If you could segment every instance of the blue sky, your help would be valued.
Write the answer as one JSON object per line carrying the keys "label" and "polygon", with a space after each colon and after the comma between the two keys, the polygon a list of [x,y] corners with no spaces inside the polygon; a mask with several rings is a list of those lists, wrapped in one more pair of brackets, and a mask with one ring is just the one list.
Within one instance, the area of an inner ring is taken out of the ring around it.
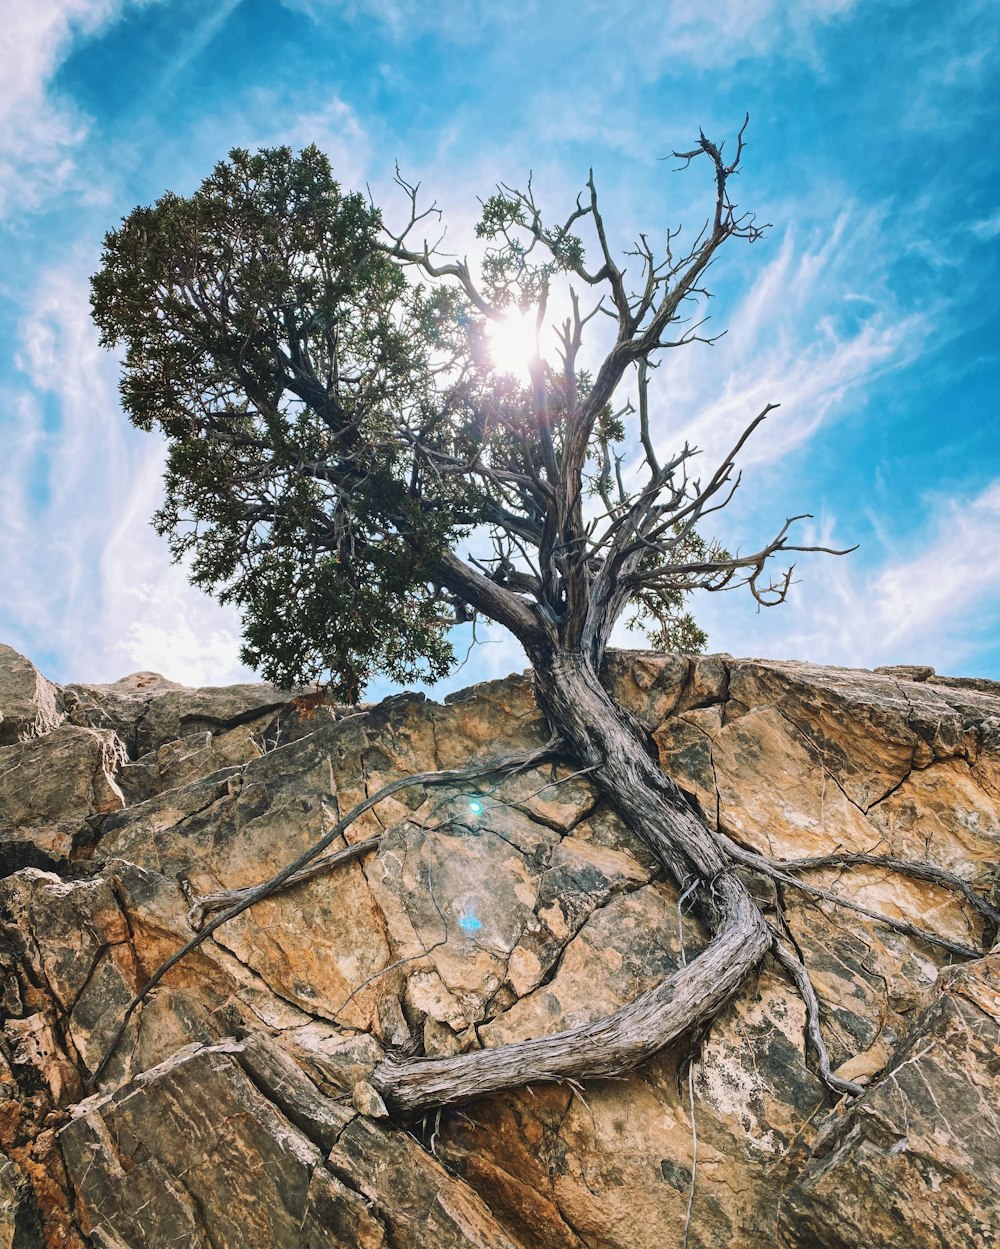
{"label": "blue sky", "polygon": [[[1000,379],[996,292],[1000,284],[999,7],[986,0],[715,0],[533,2],[421,4],[410,0],[8,0],[0,43],[0,435],[0,639],[30,655],[55,680],[109,680],[142,668],[195,684],[240,679],[237,618],[190,589],[147,523],[158,497],[161,447],[127,425],[116,404],[116,362],[100,350],[88,318],[88,277],[97,265],[102,235],[137,203],[192,189],[231,146],[319,143],[348,187],[370,187],[392,221],[394,162],[444,206],[454,248],[465,250],[477,204],[499,180],[523,184],[528,172],[554,216],[571,203],[592,165],[617,239],[702,220],[708,189],[698,169],[681,176],[663,156],[698,136],[731,137],[748,110],[752,121],[738,199],[774,225],[765,242],[724,252],[713,271],[712,329],[729,331],[717,345],[672,353],[656,382],[663,445],[694,441],[710,460],[767,400],[783,405],[746,451],[744,486],[716,530],[732,546],[767,538],[787,514],[813,512],[813,533],[860,549],[848,558],[802,557],[789,604],[758,615],[748,597],[716,594],[695,605],[714,650],[852,665],[929,662],[942,672],[1000,676]],[[515,648],[494,631],[450,684],[455,686],[522,666]]]}

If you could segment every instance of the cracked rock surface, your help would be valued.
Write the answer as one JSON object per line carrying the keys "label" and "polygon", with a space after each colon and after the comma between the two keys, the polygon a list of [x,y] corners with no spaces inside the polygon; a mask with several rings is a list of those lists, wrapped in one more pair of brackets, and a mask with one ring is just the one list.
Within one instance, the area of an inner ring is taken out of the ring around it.
{"label": "cracked rock surface", "polygon": [[[134,1016],[95,1089],[88,1087],[131,996],[192,933],[187,915],[195,897],[258,883],[293,859],[357,802],[398,777],[540,746],[547,736],[526,677],[487,683],[437,704],[411,694],[351,709],[257,685],[191,691],[148,672],[105,686],[56,686],[10,648],[0,647],[0,1247],[308,1249],[663,1249],[924,1247],[996,1244],[1000,1225],[1000,954],[969,907],[937,885],[870,866],[813,870],[810,883],[984,952],[968,961],[785,885],[758,897],[771,920],[782,906],[788,933],[812,971],[834,1068],[866,1091],[839,1105],[814,1074],[802,1001],[769,958],[704,1036],[669,1049],[626,1079],[521,1089],[403,1126],[387,1121],[368,1077],[385,1053],[443,1056],[553,1032],[608,1014],[674,971],[705,939],[653,862],[585,781],[560,765],[452,790],[406,788],[365,814],[346,834],[352,844],[378,835],[378,849],[263,902],[225,926],[169,974]],[[941,678],[919,665],[873,673],[782,662],[615,652],[604,674],[619,700],[648,727],[664,765],[713,827],[771,858],[851,852],[927,860],[990,894],[1000,871],[1000,689],[987,681]]]}

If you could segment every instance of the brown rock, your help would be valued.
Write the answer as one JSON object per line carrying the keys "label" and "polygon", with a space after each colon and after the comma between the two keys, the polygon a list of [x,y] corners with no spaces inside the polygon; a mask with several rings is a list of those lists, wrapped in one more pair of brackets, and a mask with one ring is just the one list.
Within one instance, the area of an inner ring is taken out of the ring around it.
{"label": "brown rock", "polygon": [[997,990],[1000,961],[995,956],[951,971],[941,979],[934,997],[876,1085],[847,1111],[831,1119],[814,1144],[812,1157],[785,1196],[780,1219],[785,1244],[813,1249],[856,1249],[878,1243],[914,1249],[943,1245],[995,1245],[1000,1205],[1000,1156],[997,1107],[1000,1103],[1000,995]]}
{"label": "brown rock", "polygon": [[368,1203],[325,1167],[323,1153],[246,1074],[237,1061],[239,1046],[231,1042],[212,1047],[187,1046],[116,1095],[84,1101],[59,1136],[69,1172],[81,1202],[88,1233],[99,1223],[104,1237],[122,1245],[167,1245],[176,1240],[204,1249],[243,1249],[268,1246],[277,1249],[382,1249],[387,1243],[384,1225],[369,1210]]}
{"label": "brown rock", "polygon": [[125,800],[116,779],[126,756],[118,738],[110,731],[81,728],[63,723],[42,737],[0,748],[0,863],[6,862],[7,872],[25,865],[18,861],[18,845],[30,845],[56,861],[68,858],[76,846],[93,842],[104,816],[125,806]]}
{"label": "brown rock", "polygon": [[935,671],[933,667],[922,665],[890,665],[888,666],[880,666],[873,669],[876,674],[891,676],[916,682],[925,682],[935,677]]}
{"label": "brown rock", "polygon": [[542,746],[549,735],[534,699],[532,679],[527,674],[485,683],[448,695],[443,706],[431,708],[431,719],[434,729],[437,766],[447,768],[463,766],[475,759],[492,757],[499,747],[504,753],[528,750]]}
{"label": "brown rock", "polygon": [[357,1118],[343,1131],[329,1156],[327,1164],[365,1198],[391,1231],[390,1244],[433,1246],[437,1249],[522,1249],[518,1242],[505,1232],[481,1199],[469,1188],[453,1177],[406,1132],[385,1128],[367,1118]]}
{"label": "brown rock", "polygon": [[142,977],[131,946],[129,925],[107,880],[65,882],[49,874],[29,869],[0,883],[0,904],[11,915],[29,944],[29,956],[61,1011],[78,1055],[92,1067],[95,1048],[101,1057],[117,1012],[122,1011],[138,987]]}
{"label": "brown rock", "polygon": [[265,753],[265,744],[258,722],[252,722],[217,734],[204,730],[167,743],[133,763],[126,764],[119,775],[119,784],[130,806],[145,801],[164,791],[193,783],[225,769],[240,767]]}
{"label": "brown rock", "polygon": [[127,744],[131,758],[138,758],[184,736],[206,732],[215,734],[251,721],[266,723],[279,711],[288,707],[292,694],[263,683],[193,689],[179,685],[156,673],[135,673],[110,685],[70,685],[64,688],[73,723],[111,729]]}
{"label": "brown rock", "polygon": [[[255,687],[191,692],[145,673],[108,687],[66,687],[72,722],[0,749],[0,792],[21,841],[75,878],[24,869],[0,884],[0,1145],[0,1241],[35,1208],[49,1242],[76,1246],[74,1221],[108,1247],[367,1245],[398,1249],[660,1249],[680,1242],[710,1247],[986,1244],[1000,1208],[992,1130],[998,1002],[995,958],[955,968],[953,955],[786,884],[782,918],[811,970],[833,1066],[867,1092],[838,1111],[814,1073],[801,1000],[768,960],[704,1035],[669,1049],[627,1078],[574,1088],[530,1087],[399,1128],[387,1120],[372,1075],[386,1053],[445,1055],[549,1032],[603,1015],[660,981],[705,940],[648,854],[588,783],[562,766],[448,790],[413,787],[380,804],[349,831],[350,840],[381,834],[379,851],[253,907],[177,966],[136,1012],[101,1080],[102,1094],[83,1101],[80,1080],[103,1056],[131,993],[192,935],[187,912],[197,894],[254,884],[289,862],[379,784],[414,773],[540,745],[547,734],[524,676],[466,691],[443,706],[409,695],[353,712]],[[648,654],[610,656],[604,677],[655,738],[664,765],[708,817],[737,840],[777,859],[852,849],[933,859],[988,893],[1000,858],[1000,699],[986,683],[897,671],[875,674],[805,664]],[[872,866],[807,872],[801,882],[972,946],[992,936],[942,887]],[[773,922],[779,897],[760,881],[752,887]],[[146,753],[125,765],[114,731]]]}
{"label": "brown rock", "polygon": [[649,728],[655,727],[676,709],[691,675],[692,661],[688,656],[656,652],[618,651],[607,652],[601,676],[605,684],[614,690],[616,700]]}
{"label": "brown rock", "polygon": [[[668,976],[679,965],[680,951],[675,891],[669,886],[646,886],[617,897],[594,913],[573,936],[568,930],[556,974],[541,987],[522,990],[513,1006],[477,1031],[488,1046],[560,1031],[608,1014]],[[688,929],[689,953],[699,945],[695,930]]]}
{"label": "brown rock", "polygon": [[434,803],[435,825],[402,823],[385,837],[377,859],[366,869],[370,887],[385,918],[396,959],[412,959],[407,994],[413,1008],[458,1032],[482,1020],[487,1013],[530,992],[547,976],[567,942],[592,913],[618,892],[643,882],[649,877],[630,855],[572,837],[563,838],[496,799],[483,798],[483,812],[472,814],[465,799]]}
{"label": "brown rock", "polygon": [[28,1249],[29,1245],[43,1245],[41,1220],[36,1205],[33,1189],[20,1171],[10,1159],[0,1152],[0,1249]]}

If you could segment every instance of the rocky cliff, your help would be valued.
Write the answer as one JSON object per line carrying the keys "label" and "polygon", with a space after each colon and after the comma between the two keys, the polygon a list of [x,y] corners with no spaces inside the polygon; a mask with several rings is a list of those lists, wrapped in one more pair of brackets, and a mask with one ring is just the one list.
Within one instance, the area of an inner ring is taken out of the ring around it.
{"label": "rocky cliff", "polygon": [[[286,864],[359,800],[390,779],[539,745],[545,738],[527,678],[483,684],[440,705],[410,695],[354,710],[256,685],[193,691],[146,673],[106,686],[55,686],[9,647],[0,651],[0,1249],[92,1245],[115,1249],[320,1249],[636,1249],[996,1245],[1000,1223],[1000,952],[967,901],[934,883],[872,865],[818,869],[802,877],[815,891],[760,892],[811,966],[834,1066],[866,1091],[839,1103],[816,1078],[806,1043],[806,1010],[788,979],[769,961],[706,1034],[664,1053],[627,1079],[523,1089],[401,1126],[385,1119],[365,1077],[385,1052],[439,1055],[552,1032],[605,1014],[656,983],[699,947],[700,936],[673,888],[581,777],[552,767],[456,790],[405,789],[359,819],[347,841],[380,838],[369,852],[241,914],[175,968],[135,1013],[95,1087],[88,1087],[129,1001],[160,963],[193,935],[187,913],[197,897],[254,884]],[[1000,686],[908,668],[872,673],[790,663],[618,653],[605,673],[618,698],[651,727],[663,762],[713,825],[773,858],[863,851],[938,864],[989,897],[1000,861]],[[836,895],[984,953],[967,959],[836,905]]]}

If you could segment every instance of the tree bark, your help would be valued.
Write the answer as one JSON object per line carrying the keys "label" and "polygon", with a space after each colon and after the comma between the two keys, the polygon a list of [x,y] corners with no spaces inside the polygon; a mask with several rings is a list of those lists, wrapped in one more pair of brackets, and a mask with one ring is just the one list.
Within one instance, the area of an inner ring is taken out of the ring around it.
{"label": "tree bark", "polygon": [[533,656],[538,703],[578,764],[591,769],[591,779],[636,836],[642,839],[683,890],[690,890],[693,907],[713,936],[706,948],[668,979],[606,1018],[549,1036],[441,1059],[386,1059],[376,1068],[371,1081],[392,1114],[408,1118],[437,1107],[536,1082],[588,1079],[618,1075],[633,1069],[695,1026],[712,1018],[737,990],[772,942],[760,911],[719,843],[653,758],[637,725],[601,686],[596,669],[586,656],[561,650]]}

